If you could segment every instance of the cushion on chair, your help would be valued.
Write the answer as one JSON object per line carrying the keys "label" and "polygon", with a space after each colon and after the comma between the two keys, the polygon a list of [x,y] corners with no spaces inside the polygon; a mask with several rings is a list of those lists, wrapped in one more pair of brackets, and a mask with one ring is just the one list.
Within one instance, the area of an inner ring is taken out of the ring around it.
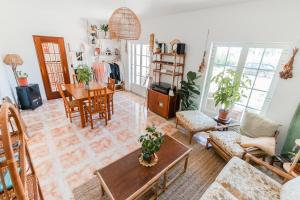
{"label": "cushion on chair", "polygon": [[198,132],[205,130],[214,128],[217,124],[214,120],[198,110],[194,110],[192,111],[180,111],[176,113],[176,115],[177,119],[181,122],[183,127],[188,129],[189,131]]}
{"label": "cushion on chair", "polygon": [[245,112],[241,123],[240,130],[241,134],[246,135],[250,137],[256,138],[257,137],[274,137],[275,133],[278,129],[280,126],[281,125],[277,123],[264,117],[257,114],[246,111]]}
{"label": "cushion on chair", "polygon": [[280,195],[280,200],[300,200],[300,177],[297,177],[285,183],[282,188]]}
{"label": "cushion on chair", "polygon": [[232,157],[234,156],[242,158],[245,152],[245,151],[238,143],[240,140],[240,134],[234,131],[213,131],[209,133],[209,137],[219,146],[225,151]]}
{"label": "cushion on chair", "polygon": [[238,199],[234,197],[231,193],[226,190],[223,186],[216,182],[212,183],[202,196],[201,199],[202,200],[238,200]]}
{"label": "cushion on chair", "polygon": [[223,169],[220,173],[216,179],[216,181],[224,187],[228,191],[238,199],[253,200],[259,199],[260,200],[268,200],[272,199],[273,200],[280,199],[280,192],[282,185],[246,162],[234,156]]}

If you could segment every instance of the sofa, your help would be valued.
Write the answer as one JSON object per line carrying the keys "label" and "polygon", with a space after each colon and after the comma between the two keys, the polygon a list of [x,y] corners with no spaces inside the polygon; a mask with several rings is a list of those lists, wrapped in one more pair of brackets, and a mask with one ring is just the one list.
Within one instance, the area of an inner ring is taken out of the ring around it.
{"label": "sofa", "polygon": [[248,161],[253,161],[257,164],[263,166],[284,179],[289,181],[287,183],[281,184],[247,162],[237,157],[233,157],[227,164],[219,174],[213,183],[209,187],[205,192],[201,198],[201,200],[244,200],[300,200],[300,177],[294,178],[288,174],[278,169],[251,155],[247,154],[246,156]]}

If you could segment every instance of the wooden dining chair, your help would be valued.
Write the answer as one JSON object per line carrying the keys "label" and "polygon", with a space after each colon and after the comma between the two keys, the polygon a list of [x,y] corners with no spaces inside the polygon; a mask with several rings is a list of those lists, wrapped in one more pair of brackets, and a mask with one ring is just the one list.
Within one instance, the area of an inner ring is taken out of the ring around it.
{"label": "wooden dining chair", "polygon": [[63,100],[64,104],[65,111],[67,119],[68,118],[69,118],[71,123],[72,123],[72,118],[79,116],[80,115],[74,115],[72,114],[79,113],[79,105],[77,100],[68,100],[66,97],[64,92],[62,88],[62,84],[57,83],[57,88],[59,93]]}
{"label": "wooden dining chair", "polygon": [[[7,200],[13,199],[24,200],[44,200],[43,195],[40,186],[38,178],[35,171],[25,137],[25,131],[21,123],[20,117],[19,113],[14,105],[10,103],[6,102],[1,105],[0,114],[0,134],[1,132],[0,142],[0,199]],[[11,122],[15,125],[16,130],[11,130]]]}
{"label": "wooden dining chair", "polygon": [[115,79],[109,78],[108,79],[108,89],[112,90],[113,92],[113,94],[111,94],[108,96],[109,100],[108,102],[109,102],[110,109],[113,115],[114,113],[114,107],[113,96],[115,92]]}
{"label": "wooden dining chair", "polygon": [[85,111],[86,121],[90,121],[91,128],[93,129],[93,114],[99,114],[99,118],[100,117],[104,118],[105,122],[105,125],[107,125],[108,118],[107,107],[107,88],[104,88],[100,89],[94,89],[88,90],[88,101],[86,106],[85,107]]}

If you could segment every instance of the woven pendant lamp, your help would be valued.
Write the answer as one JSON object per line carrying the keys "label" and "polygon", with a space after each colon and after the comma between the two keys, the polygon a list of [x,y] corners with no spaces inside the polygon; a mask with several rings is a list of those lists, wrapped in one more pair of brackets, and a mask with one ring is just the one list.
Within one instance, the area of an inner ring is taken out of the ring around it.
{"label": "woven pendant lamp", "polygon": [[121,7],[114,11],[112,15],[109,20],[109,27],[110,35],[112,39],[117,39],[134,40],[138,40],[140,36],[141,32],[141,26],[140,21],[136,15],[133,11],[126,7]]}

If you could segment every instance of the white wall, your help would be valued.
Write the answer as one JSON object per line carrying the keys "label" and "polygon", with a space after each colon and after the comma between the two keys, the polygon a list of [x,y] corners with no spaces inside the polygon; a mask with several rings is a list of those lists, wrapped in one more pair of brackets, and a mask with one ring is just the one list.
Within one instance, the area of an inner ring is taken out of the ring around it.
{"label": "white wall", "polygon": [[[263,0],[257,1],[201,10],[194,12],[183,13],[175,15],[163,17],[143,22],[143,29],[142,40],[148,40],[149,34],[154,32],[159,41],[167,42],[174,38],[178,38],[187,44],[187,56],[185,72],[191,70],[196,71],[201,61],[207,30],[210,29],[210,42],[243,42],[266,43],[281,42],[290,43],[294,46],[300,47],[300,28],[299,24],[300,14],[299,10],[300,4],[299,0]],[[266,115],[270,118],[283,124],[279,138],[278,149],[281,149],[292,117],[300,100],[299,84],[300,80],[300,52],[295,61],[294,78],[289,80],[280,80],[277,87]]]}
{"label": "white wall", "polygon": [[[69,42],[72,50],[79,50],[80,44],[83,42],[87,43],[86,20],[83,13],[89,14],[89,11],[95,11],[96,7],[92,8],[92,5],[88,4],[84,7],[80,4],[65,3],[63,2],[58,4],[45,1],[42,2],[33,0],[29,2],[25,1],[10,0],[3,4],[0,9],[0,23],[2,27],[0,31],[0,35],[1,61],[6,53],[17,53],[22,57],[24,64],[17,69],[21,70],[29,74],[29,83],[38,83],[40,87],[42,98],[46,98],[34,45],[32,35],[36,35],[57,36],[64,37],[65,41],[65,45]],[[1,84],[6,84],[4,83],[1,78]],[[0,63],[1,67],[5,63]]]}

